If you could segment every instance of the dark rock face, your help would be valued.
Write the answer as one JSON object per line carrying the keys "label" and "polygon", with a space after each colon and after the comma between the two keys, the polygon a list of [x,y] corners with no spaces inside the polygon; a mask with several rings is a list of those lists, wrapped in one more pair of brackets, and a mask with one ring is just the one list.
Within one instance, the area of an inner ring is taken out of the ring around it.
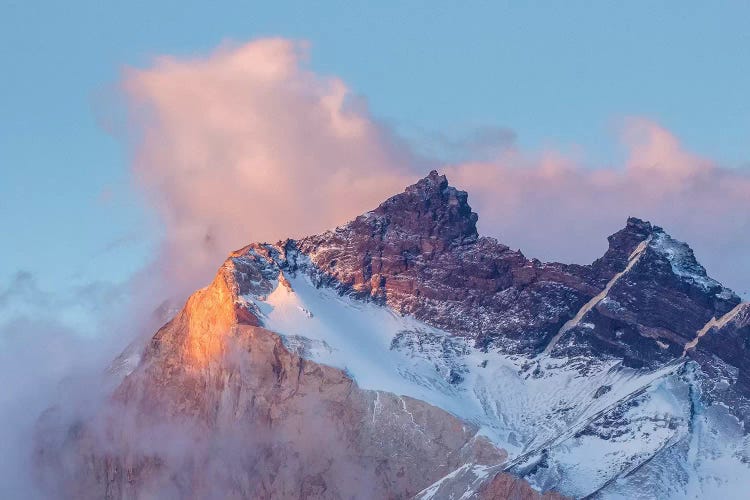
{"label": "dark rock face", "polygon": [[[605,295],[564,335],[556,352],[567,355],[594,352],[624,358],[629,365],[640,366],[681,356],[684,346],[711,317],[724,314],[740,301],[735,294],[707,276],[688,246],[671,238],[661,228],[636,218],[629,218],[626,227],[609,237],[609,247],[605,255],[588,266],[545,263],[530,259],[491,238],[476,236],[476,215],[471,211],[466,194],[449,186],[445,177],[434,173],[346,225],[320,235],[284,243],[284,247],[307,255],[313,265],[308,271],[315,275],[320,285],[337,287],[342,292],[385,303],[403,314],[409,314],[447,331],[474,338],[479,345],[497,348],[510,353],[540,353],[586,303],[610,286]],[[640,244],[646,245],[629,268],[631,257]]]}
{"label": "dark rock face", "polygon": [[[626,363],[635,366],[653,365],[680,356],[688,343],[694,339],[702,327],[714,316],[721,317],[739,303],[739,297],[707,276],[704,268],[697,263],[691,249],[683,243],[674,240],[660,228],[630,219],[626,232],[631,226],[639,237],[645,236],[647,243],[629,270],[617,279],[605,295],[581,320],[571,331],[570,340],[561,344],[558,350],[569,354],[590,351],[607,353],[624,359]],[[632,238],[619,232],[616,238],[631,242],[624,248],[632,247]]]}
{"label": "dark rock face", "polygon": [[750,430],[750,303],[741,303],[722,317],[718,317],[704,328],[701,336],[688,348],[687,355],[698,363],[705,375],[701,383],[704,398],[713,403],[719,403],[730,410],[744,425],[745,430]]}
{"label": "dark rock face", "polygon": [[724,324],[720,322],[708,330],[698,341],[695,348],[697,352],[713,355],[738,369],[737,378],[737,384],[743,388],[743,392],[750,393],[750,304],[745,303],[738,306],[724,316],[730,316]]}
{"label": "dark rock face", "polygon": [[559,264],[545,264],[526,257],[491,238],[479,238],[476,231],[477,217],[468,204],[466,193],[449,186],[445,177],[432,172],[428,177],[388,200],[376,209],[333,231],[285,244],[309,257],[320,285],[337,287],[343,292],[385,303],[404,314],[409,314],[455,333],[474,337],[480,344],[495,345],[510,352],[534,352],[540,350],[563,322],[602,287],[608,271],[604,264],[599,274],[587,267]]}
{"label": "dark rock face", "polygon": [[[373,213],[385,218],[385,228],[401,233],[408,238],[418,236],[422,242],[432,240],[442,249],[453,244],[475,241],[479,237],[475,226],[479,216],[472,211],[467,202],[468,194],[448,185],[447,177],[438,175],[437,171],[432,171],[429,175],[406,189],[404,194],[393,196],[381,204]],[[428,253],[431,248],[428,244],[424,253]]]}
{"label": "dark rock face", "polygon": [[598,275],[608,279],[626,267],[629,257],[640,243],[648,238],[653,233],[653,228],[650,223],[634,217],[629,217],[624,228],[608,237],[608,248],[604,255],[593,263],[592,266]]}

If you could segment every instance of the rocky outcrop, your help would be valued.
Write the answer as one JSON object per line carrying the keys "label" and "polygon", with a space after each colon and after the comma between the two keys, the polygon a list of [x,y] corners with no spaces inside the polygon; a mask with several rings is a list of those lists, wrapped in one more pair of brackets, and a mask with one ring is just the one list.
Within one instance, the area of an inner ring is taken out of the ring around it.
{"label": "rocky outcrop", "polygon": [[[698,264],[691,249],[684,243],[674,240],[660,228],[636,219],[630,219],[625,230],[611,237],[609,254],[615,252],[612,243],[625,242],[623,249],[613,261],[619,260],[640,237],[642,248],[630,252],[627,270],[606,287],[607,291],[571,329],[567,340],[558,345],[559,354],[573,355],[602,353],[623,359],[626,364],[633,366],[653,366],[681,356],[685,348],[712,317],[721,317],[741,301],[733,292],[707,276],[705,269]],[[597,261],[593,267],[602,266],[601,261]]]}
{"label": "rocky outcrop", "polygon": [[743,388],[743,392],[750,392],[750,303],[741,303],[723,315],[714,317],[708,322],[704,331],[698,333],[689,351],[716,356],[724,362],[737,368],[737,383]]}
{"label": "rocky outcrop", "polygon": [[741,421],[746,432],[750,429],[750,303],[742,303],[723,315],[711,318],[686,348],[685,355],[699,364],[704,375],[701,381],[701,387],[704,399],[728,409],[733,415]]}
{"label": "rocky outcrop", "polygon": [[499,473],[481,487],[476,498],[483,500],[564,500],[566,497],[553,492],[542,494],[533,489],[524,481],[516,477],[506,473]]}
{"label": "rocky outcrop", "polygon": [[314,267],[313,271],[321,285],[338,287],[343,292],[384,303],[403,314],[408,314],[455,333],[475,338],[479,343],[499,347],[508,352],[538,352],[566,320],[603,286],[602,278],[583,266],[547,264],[532,260],[491,238],[479,237],[476,231],[477,216],[467,203],[467,194],[448,185],[447,179],[433,171],[429,176],[348,224],[327,233],[284,244],[296,248],[310,259]]}

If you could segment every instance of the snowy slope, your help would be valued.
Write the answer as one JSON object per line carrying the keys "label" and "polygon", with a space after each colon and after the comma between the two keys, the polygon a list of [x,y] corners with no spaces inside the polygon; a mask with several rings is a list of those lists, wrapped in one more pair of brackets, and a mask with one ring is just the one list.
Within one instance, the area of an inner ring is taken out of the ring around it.
{"label": "snowy slope", "polygon": [[691,363],[685,368],[683,380],[689,392],[687,401],[690,406],[690,417],[688,434],[628,476],[619,478],[602,491],[599,497],[603,499],[639,499],[662,498],[685,499],[707,498],[714,499],[748,499],[748,481],[750,470],[750,440],[743,430],[741,423],[720,404],[707,405],[700,393],[700,379],[703,375],[697,365]]}
{"label": "snowy slope", "polygon": [[[715,425],[712,407],[701,417],[695,417],[694,373],[687,373],[683,359],[654,371],[639,370],[623,367],[618,360],[510,356],[491,351],[483,352],[465,340],[443,332],[409,317],[399,316],[386,307],[354,299],[327,288],[316,288],[305,273],[283,274],[269,295],[243,295],[246,306],[259,313],[266,327],[281,334],[287,346],[310,359],[346,370],[362,388],[386,391],[423,400],[479,425],[483,434],[510,453],[506,469],[526,478],[539,490],[554,489],[577,498],[596,493],[606,498],[632,495],[630,484],[636,484],[640,477],[654,477],[661,461],[681,446],[685,447],[685,478],[675,484],[684,486],[667,493],[671,497],[709,492],[716,482],[700,480],[713,475],[716,467],[731,467],[750,472],[736,457],[737,453],[712,440]],[[472,471],[455,471],[461,477]]]}

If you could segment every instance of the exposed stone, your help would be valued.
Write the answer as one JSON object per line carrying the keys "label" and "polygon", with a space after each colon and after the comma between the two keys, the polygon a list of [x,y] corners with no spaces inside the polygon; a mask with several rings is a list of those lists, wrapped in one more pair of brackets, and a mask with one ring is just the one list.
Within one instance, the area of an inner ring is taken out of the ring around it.
{"label": "exposed stone", "polygon": [[567,498],[554,492],[544,493],[539,493],[528,485],[528,483],[516,477],[506,473],[500,473],[496,475],[479,490],[477,498],[481,500],[563,500]]}

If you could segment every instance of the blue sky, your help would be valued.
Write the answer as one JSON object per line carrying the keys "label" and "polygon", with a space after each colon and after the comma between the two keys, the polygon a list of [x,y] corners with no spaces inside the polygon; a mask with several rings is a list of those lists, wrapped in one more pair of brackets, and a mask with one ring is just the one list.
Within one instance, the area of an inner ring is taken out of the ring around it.
{"label": "blue sky", "polygon": [[506,127],[514,131],[520,144],[532,148],[550,145],[563,149],[576,145],[584,149],[592,166],[607,166],[622,154],[610,133],[617,119],[626,115],[646,115],[675,133],[690,149],[734,167],[746,164],[750,155],[750,56],[750,2],[667,2],[385,2],[378,6],[373,2],[45,2],[3,1],[0,29],[0,220],[6,236],[0,255],[0,284],[19,270],[32,271],[42,285],[53,290],[92,280],[122,281],[142,265],[158,241],[158,229],[129,182],[127,151],[111,92],[124,66],[145,66],[158,54],[190,55],[209,52],[224,40],[244,41],[271,34],[310,41],[311,66],[317,73],[338,75],[367,100],[373,114],[395,128],[421,150],[430,151],[431,138],[439,135],[459,139],[479,127]]}

